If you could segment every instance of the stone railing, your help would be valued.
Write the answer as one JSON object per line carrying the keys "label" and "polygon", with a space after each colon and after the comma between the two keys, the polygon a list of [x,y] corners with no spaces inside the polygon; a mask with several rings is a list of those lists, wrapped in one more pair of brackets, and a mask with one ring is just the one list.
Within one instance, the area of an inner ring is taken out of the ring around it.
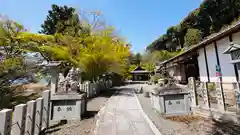
{"label": "stone railing", "polygon": [[[57,114],[56,110],[56,107],[54,106],[55,100],[59,100],[54,98],[54,94],[51,94],[51,90],[47,90],[42,93],[42,97],[39,98],[35,100],[30,101],[25,104],[20,104],[14,107],[14,109],[4,109],[0,111],[0,135],[36,135],[38,134],[49,127],[49,122],[50,120],[54,120],[55,117],[53,117]],[[108,89],[113,86],[112,85],[111,81],[105,81],[107,82],[100,83],[96,83],[84,82],[84,83],[80,85],[80,89],[85,92],[88,98],[92,97],[96,95],[102,90]],[[86,105],[83,104],[88,101],[83,101],[78,108],[80,107],[81,112],[81,116],[86,110]],[[64,95],[60,95],[59,94],[58,99],[59,97]],[[54,114],[55,111],[55,115]]]}
{"label": "stone railing", "polygon": [[215,112],[223,114],[238,114],[239,112],[239,98],[240,96],[239,83],[235,82],[230,83],[226,82],[222,82],[220,79],[215,82],[198,82],[192,77],[190,77],[189,80],[188,87],[190,90],[190,99],[192,108],[195,108],[195,110],[199,110],[200,109],[205,110],[209,112],[208,115],[213,114],[213,112]]}
{"label": "stone railing", "polygon": [[41,130],[47,129],[49,125],[50,99],[50,90],[47,90],[42,93],[42,97],[39,98],[35,100],[30,101],[25,104],[20,104],[14,107],[14,110],[10,109],[4,109],[0,111],[0,135],[26,135],[24,134],[32,135],[39,134]]}
{"label": "stone railing", "polygon": [[96,96],[100,91],[105,90],[106,90],[112,87],[112,83],[110,80],[105,82],[99,83],[97,83],[85,82],[81,84],[80,85],[80,90],[84,92],[86,92],[88,98],[90,98]]}

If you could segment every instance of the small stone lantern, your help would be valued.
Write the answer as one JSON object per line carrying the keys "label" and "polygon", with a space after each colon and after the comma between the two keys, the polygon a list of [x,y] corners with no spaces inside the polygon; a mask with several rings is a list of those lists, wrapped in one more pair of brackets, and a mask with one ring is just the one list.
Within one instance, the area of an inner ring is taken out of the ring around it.
{"label": "small stone lantern", "polygon": [[155,88],[151,93],[151,101],[153,108],[157,110],[160,114],[167,115],[188,115],[190,112],[189,93],[186,89],[186,91],[176,85],[177,84],[172,83],[168,83],[162,87]]}

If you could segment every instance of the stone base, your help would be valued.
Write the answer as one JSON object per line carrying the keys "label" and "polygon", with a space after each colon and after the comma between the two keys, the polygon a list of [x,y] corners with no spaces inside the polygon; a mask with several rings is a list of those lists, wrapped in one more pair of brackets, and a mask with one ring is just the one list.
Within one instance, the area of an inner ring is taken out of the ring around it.
{"label": "stone base", "polygon": [[55,94],[51,95],[51,115],[50,119],[53,120],[81,120],[81,116],[86,112],[86,95],[85,93],[81,94],[73,93],[68,93],[66,94]]}

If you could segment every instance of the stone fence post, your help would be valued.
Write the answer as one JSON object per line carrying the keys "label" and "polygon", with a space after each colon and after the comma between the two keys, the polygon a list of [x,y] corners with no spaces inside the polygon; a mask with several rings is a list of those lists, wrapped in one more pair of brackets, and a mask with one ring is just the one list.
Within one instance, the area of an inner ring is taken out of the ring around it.
{"label": "stone fence post", "polygon": [[89,88],[90,84],[89,82],[85,82],[85,88],[87,95],[87,97],[90,97],[90,86]]}
{"label": "stone fence post", "polygon": [[14,111],[13,114],[11,109],[5,109],[1,111],[0,112],[0,135],[37,135],[43,130],[49,127],[50,103],[50,90],[48,90],[43,92],[42,97],[35,100],[30,100],[32,101],[27,102],[27,104],[20,104],[14,107]]}
{"label": "stone fence post", "polygon": [[92,97],[93,95],[93,83],[90,82],[89,85],[89,97]]}
{"label": "stone fence post", "polygon": [[35,119],[34,134],[37,135],[39,134],[42,129],[42,121],[43,107],[43,100],[45,99],[41,98],[37,98],[39,99],[36,99],[36,114]]}
{"label": "stone fence post", "polygon": [[50,109],[50,94],[51,94],[50,90],[45,90],[47,91],[44,91],[42,95],[43,99],[43,108],[42,123],[42,130],[43,130],[49,127]]}
{"label": "stone fence post", "polygon": [[13,122],[11,132],[12,135],[24,135],[25,131],[26,114],[27,105],[25,104],[21,104],[16,106],[15,105],[13,116]]}
{"label": "stone fence post", "polygon": [[32,101],[27,102],[27,108],[26,121],[25,130],[25,134],[30,135],[34,135],[34,128],[35,122],[36,106],[36,101],[32,100]]}
{"label": "stone fence post", "polygon": [[94,95],[97,95],[97,90],[96,92],[97,84],[98,83],[93,83],[93,91]]}
{"label": "stone fence post", "polygon": [[223,90],[222,83],[220,79],[220,78],[219,76],[216,82],[216,92],[217,96],[216,94],[218,103],[218,109],[221,111],[225,111],[224,95]]}
{"label": "stone fence post", "polygon": [[194,77],[189,77],[188,80],[188,88],[192,89],[191,90],[190,93],[191,105],[192,107],[196,107],[198,105],[197,98],[196,85],[196,81]]}
{"label": "stone fence post", "polygon": [[207,82],[203,82],[202,85],[202,89],[203,95],[204,105],[206,108],[210,108],[209,96],[208,89],[208,83]]}
{"label": "stone fence post", "polygon": [[11,131],[12,119],[12,110],[10,109],[5,109],[1,111],[0,112],[0,135],[10,135]]}

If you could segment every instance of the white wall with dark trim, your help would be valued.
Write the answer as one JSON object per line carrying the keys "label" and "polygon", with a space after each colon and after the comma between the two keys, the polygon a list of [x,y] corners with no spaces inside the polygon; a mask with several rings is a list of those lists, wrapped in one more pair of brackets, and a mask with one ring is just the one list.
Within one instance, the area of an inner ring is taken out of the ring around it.
{"label": "white wall with dark trim", "polygon": [[[222,74],[222,81],[227,83],[230,82],[236,82],[236,75],[235,73],[233,64],[230,63],[231,59],[231,55],[229,54],[223,54],[223,53],[229,46],[230,41],[228,36],[216,41],[217,48],[220,65]],[[214,45],[213,43],[206,46],[206,52],[207,60],[209,75],[210,82],[214,82],[217,81],[216,75],[216,71],[217,59]],[[200,81],[205,82],[209,81],[208,80],[206,65],[204,53],[204,49],[203,48],[199,48],[198,51],[199,56],[198,57],[199,73],[200,77]],[[240,32],[236,33],[235,32],[232,36],[233,41],[236,41],[240,43]],[[240,69],[239,72],[240,74]]]}
{"label": "white wall with dark trim", "polygon": [[236,78],[233,64],[229,63],[231,61],[231,57],[230,54],[223,54],[223,53],[229,46],[230,40],[229,42],[229,37],[226,37],[219,40],[216,42],[217,44],[219,59],[221,68],[222,76],[222,81],[225,82],[236,82]]}
{"label": "white wall with dark trim", "polygon": [[200,81],[204,82],[208,82],[208,78],[206,66],[204,53],[204,49],[202,48],[198,50],[198,54],[199,54],[198,58],[198,62],[199,70]]}
{"label": "white wall with dark trim", "polygon": [[206,46],[206,53],[208,65],[209,76],[210,82],[215,82],[217,81],[216,72],[217,59],[215,49],[213,42],[212,44]]}

